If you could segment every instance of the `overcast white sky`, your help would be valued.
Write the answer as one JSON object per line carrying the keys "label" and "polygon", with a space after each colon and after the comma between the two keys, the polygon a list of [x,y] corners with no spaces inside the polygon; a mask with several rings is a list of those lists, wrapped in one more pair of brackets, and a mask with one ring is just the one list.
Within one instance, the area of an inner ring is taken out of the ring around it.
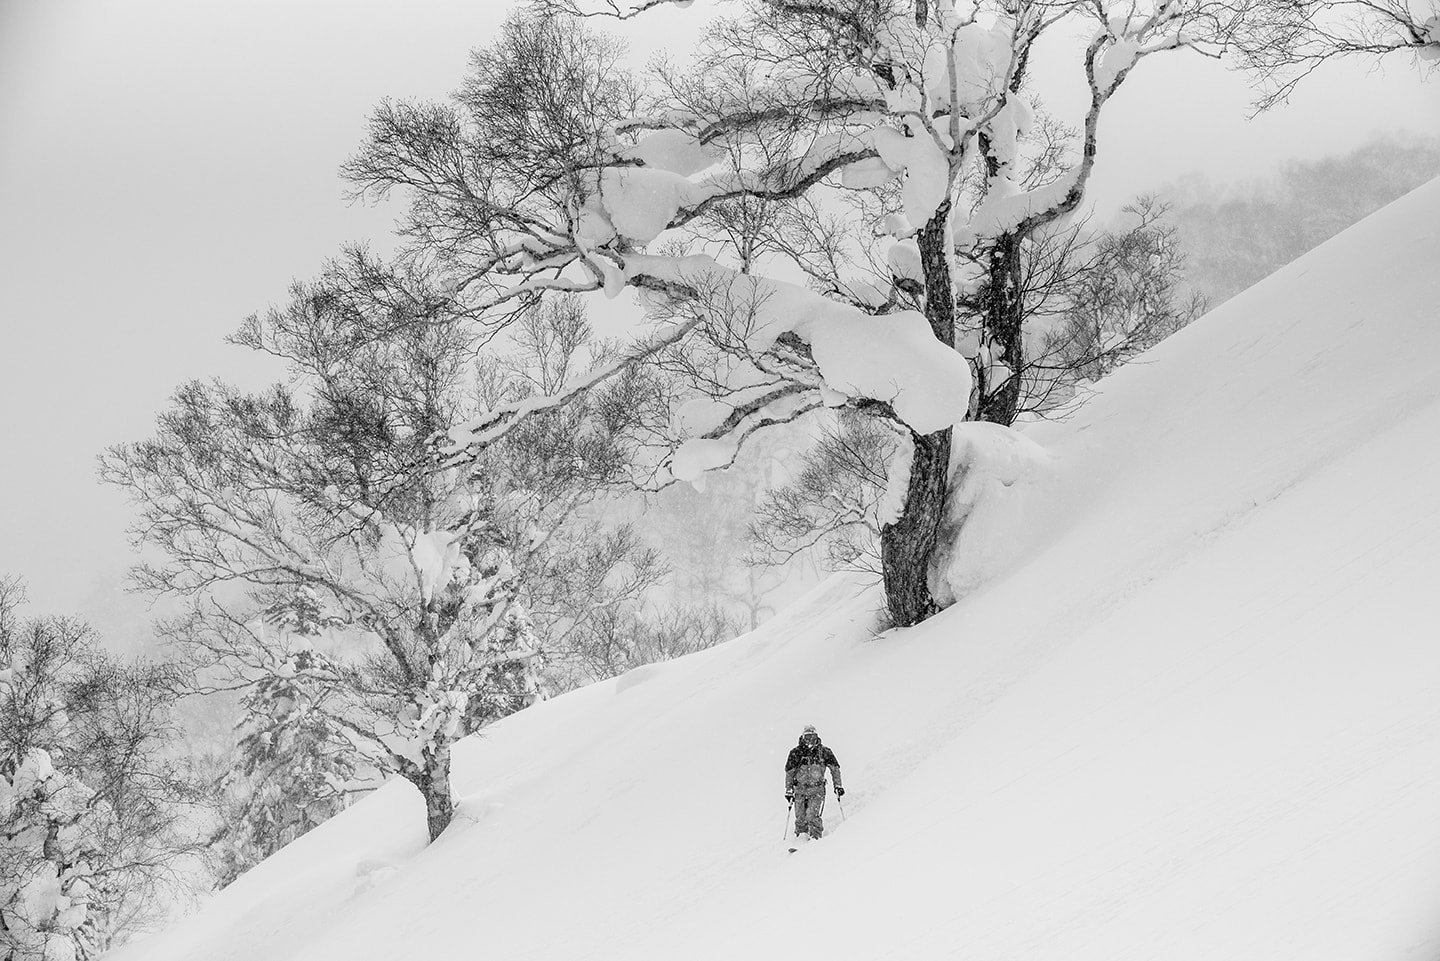
{"label": "overcast white sky", "polygon": [[[0,0],[0,572],[26,576],[35,612],[83,612],[106,629],[103,595],[116,588],[130,554],[125,534],[130,512],[118,494],[94,481],[94,456],[108,444],[144,438],[172,388],[187,379],[217,376],[259,387],[275,372],[221,341],[245,315],[282,299],[289,281],[310,276],[344,241],[384,239],[389,214],[345,204],[336,168],[360,141],[368,110],[383,97],[442,97],[459,83],[470,48],[485,44],[511,4],[497,0],[246,0],[241,4],[185,0]],[[1248,123],[1244,83],[1215,65],[1186,55],[1147,60],[1127,82],[1103,127],[1093,196],[1107,206],[1197,171],[1218,179],[1259,175],[1283,159],[1344,152],[1378,132],[1440,133],[1440,80],[1426,84],[1404,58],[1381,70],[1331,69],[1304,87],[1290,109]],[[632,25],[639,52],[685,43],[705,0],[688,13],[670,10]]]}

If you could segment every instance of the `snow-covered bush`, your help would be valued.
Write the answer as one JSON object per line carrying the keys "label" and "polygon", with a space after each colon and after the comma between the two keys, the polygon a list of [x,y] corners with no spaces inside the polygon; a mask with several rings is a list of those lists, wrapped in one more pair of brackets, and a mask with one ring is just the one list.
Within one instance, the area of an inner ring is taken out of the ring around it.
{"label": "snow-covered bush", "polygon": [[[73,774],[56,770],[47,751],[34,747],[10,771],[0,770],[0,956],[10,961],[56,961],[93,956],[107,944],[106,903],[93,900],[94,863],[104,855],[99,846],[112,828],[105,821],[109,812],[103,803],[93,805],[94,793]],[[0,699],[14,695],[0,672]]]}
{"label": "snow-covered bush", "polygon": [[164,908],[171,865],[192,843],[188,808],[197,795],[161,753],[174,732],[170,720],[172,673],[156,666],[119,664],[102,653],[93,634],[79,621],[49,617],[22,620],[16,612],[23,598],[18,580],[0,580],[0,959],[7,961],[66,961],[96,957],[119,936],[155,918]]}

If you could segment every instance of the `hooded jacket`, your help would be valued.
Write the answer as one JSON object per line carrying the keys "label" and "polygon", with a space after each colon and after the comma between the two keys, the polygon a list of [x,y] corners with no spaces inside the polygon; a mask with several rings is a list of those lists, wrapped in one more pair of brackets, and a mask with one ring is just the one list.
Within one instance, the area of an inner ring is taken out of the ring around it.
{"label": "hooded jacket", "polygon": [[785,792],[823,793],[825,784],[825,771],[829,770],[835,789],[842,788],[841,773],[836,757],[829,748],[818,742],[812,749],[804,745],[802,736],[801,742],[788,753],[785,769]]}

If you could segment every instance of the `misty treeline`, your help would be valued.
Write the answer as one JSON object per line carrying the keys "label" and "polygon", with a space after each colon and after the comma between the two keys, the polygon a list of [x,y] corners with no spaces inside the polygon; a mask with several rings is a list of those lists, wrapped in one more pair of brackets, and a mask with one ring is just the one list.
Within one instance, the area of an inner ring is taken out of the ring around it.
{"label": "misty treeline", "polygon": [[1219,305],[1371,213],[1440,174],[1440,139],[1379,137],[1345,154],[1310,160],[1290,160],[1267,177],[1234,184],[1216,184],[1197,175],[1168,188],[1161,193],[1172,206],[1171,217],[1178,241],[1186,252],[1185,290],[1202,296],[1212,306]]}
{"label": "misty treeline", "polygon": [[[957,471],[951,436],[977,422],[1000,428],[1073,410],[1094,383],[1234,292],[1220,282],[1264,274],[1434,171],[1435,145],[1382,141],[1345,159],[1287,166],[1277,178],[1236,193],[1189,184],[1100,219],[1084,207],[1105,108],[1122,84],[1144,88],[1143,60],[1185,49],[1219,57],[1285,34],[1294,62],[1246,60],[1273,101],[1319,47],[1299,34],[1337,11],[1329,5],[1176,0],[1155,6],[930,0],[752,0],[709,22],[691,61],[632,68],[616,35],[663,4],[549,1],[519,8],[475,55],[450,101],[381,103],[344,174],[357,197],[403,202],[396,255],[347,247],[277,305],[245,320],[230,341],[281,362],[285,379],[260,393],[198,380],[179,387],[148,439],[111,447],[99,470],[136,505],[134,588],[161,603],[162,664],[106,658],[82,623],[49,617],[20,621],[16,583],[0,593],[0,690],[7,742],[1,761],[0,959],[90,955],[162,902],[164,885],[220,886],[389,778],[405,778],[423,796],[432,840],[455,816],[451,749],[458,740],[556,693],[711,645],[759,624],[794,587],[829,569],[866,569],[884,584],[888,622],[911,626],[940,610],[936,553],[966,548],[963,522],[946,514]],[[1085,105],[1076,117],[1053,115],[1029,88],[1040,59],[1071,68]],[[617,312],[644,319],[609,337]]]}

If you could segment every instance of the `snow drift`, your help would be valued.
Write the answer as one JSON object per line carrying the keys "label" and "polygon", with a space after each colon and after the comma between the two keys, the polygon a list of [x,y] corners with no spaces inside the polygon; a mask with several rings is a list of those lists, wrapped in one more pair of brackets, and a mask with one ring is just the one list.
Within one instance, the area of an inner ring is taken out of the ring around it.
{"label": "snow drift", "polygon": [[[757,631],[718,648],[591,687],[508,718],[457,749],[458,823],[427,849],[419,801],[394,784],[271,859],[174,929],[112,955],[113,959],[371,959],[481,957],[548,959],[790,958],[1258,959],[1440,958],[1440,632],[1432,598],[1440,576],[1440,180],[1387,207],[1118,372],[1074,418],[1026,431],[1051,460],[1046,472],[1012,471],[1024,494],[963,534],[957,553],[998,560],[964,574],[971,591],[946,613],[913,630],[873,637],[880,594],[840,577]],[[844,813],[831,800],[826,840],[785,855],[781,763],[804,723],[815,723],[845,769]],[[973,505],[1018,489],[997,478]]]}

